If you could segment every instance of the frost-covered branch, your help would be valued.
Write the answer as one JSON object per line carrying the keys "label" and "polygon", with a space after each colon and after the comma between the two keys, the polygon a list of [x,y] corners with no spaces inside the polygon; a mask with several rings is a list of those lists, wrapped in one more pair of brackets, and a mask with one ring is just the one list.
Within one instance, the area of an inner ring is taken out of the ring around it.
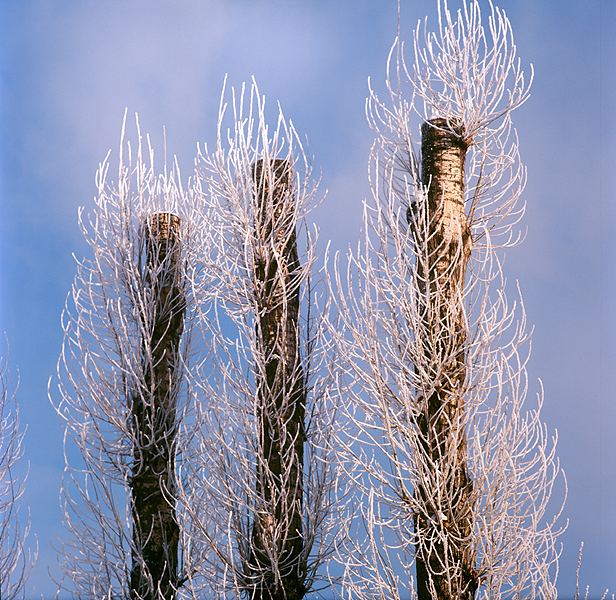
{"label": "frost-covered branch", "polygon": [[200,425],[194,453],[202,459],[184,467],[183,480],[195,481],[195,489],[182,498],[192,526],[192,539],[207,560],[210,568],[193,582],[196,595],[200,587],[215,597],[248,597],[256,599],[298,599],[319,588],[335,528],[333,516],[336,472],[333,466],[331,441],[335,414],[331,388],[328,340],[324,330],[323,307],[314,291],[315,234],[304,225],[304,218],[313,203],[317,190],[310,165],[294,127],[279,110],[274,113],[273,126],[268,125],[264,100],[254,83],[249,90],[232,91],[229,104],[223,92],[216,147],[200,152],[198,171],[209,226],[202,228],[204,256],[208,256],[208,297],[200,324],[209,337],[211,355],[193,377],[205,400],[198,419]]}
{"label": "frost-covered branch", "polygon": [[348,547],[340,557],[346,567],[345,598],[406,598],[410,594],[420,599],[556,597],[555,574],[559,554],[557,516],[549,517],[551,497],[559,472],[555,438],[541,420],[542,390],[534,403],[528,400],[526,365],[531,347],[521,295],[508,293],[502,266],[502,248],[517,242],[516,226],[524,210],[520,202],[526,175],[518,156],[517,139],[509,114],[528,97],[528,88],[516,54],[509,23],[502,11],[492,7],[485,30],[477,0],[465,0],[454,18],[444,1],[439,1],[439,26],[433,34],[420,24],[415,32],[413,69],[407,68],[403,45],[397,40],[390,54],[385,100],[371,89],[366,112],[376,135],[370,162],[371,200],[364,208],[364,235],[358,251],[350,255],[348,267],[337,266],[332,284],[345,330],[336,337],[348,383],[344,392],[347,423],[343,455],[349,480],[356,491],[360,524],[348,532]]}
{"label": "frost-covered branch", "polygon": [[23,457],[24,430],[20,427],[19,412],[16,400],[16,393],[10,391],[7,376],[7,363],[4,358],[0,358],[0,597],[4,600],[14,600],[24,597],[24,588],[28,572],[36,557],[26,543],[30,532],[30,524],[29,515],[24,515],[21,505],[21,500],[24,492],[25,478],[20,478],[20,463]]}
{"label": "frost-covered branch", "polygon": [[[578,555],[578,559],[576,567],[575,575],[576,587],[574,596],[574,600],[589,600],[590,586],[585,586],[583,590],[583,596],[582,593],[580,578],[580,574],[582,566],[582,560],[584,543],[582,542],[579,547]],[[616,594],[614,593],[610,594],[609,589],[605,589],[601,595],[600,600],[615,600]]]}
{"label": "frost-covered branch", "polygon": [[490,128],[500,129],[505,126],[500,120],[527,100],[533,77],[532,65],[529,76],[525,72],[518,57],[511,24],[504,10],[490,3],[487,18],[483,17],[479,1],[461,1],[461,6],[452,16],[447,0],[437,0],[438,26],[434,32],[429,29],[427,18],[419,22],[413,36],[413,64],[408,68],[401,48],[403,71],[418,99],[418,111],[424,122],[437,117],[451,120],[460,127],[460,135],[469,143],[475,135]]}
{"label": "frost-covered branch", "polygon": [[184,577],[182,555],[185,544],[176,505],[177,485],[176,467],[183,449],[178,445],[177,430],[190,411],[193,397],[186,380],[199,279],[195,251],[196,193],[191,184],[183,188],[178,167],[156,173],[151,143],[144,144],[137,122],[138,143],[134,149],[122,133],[117,180],[110,180],[109,154],[97,170],[95,206],[90,213],[80,209],[79,222],[91,256],[77,260],[77,273],[63,317],[64,342],[58,364],[57,390],[50,394],[59,415],[64,419],[66,467],[62,492],[65,520],[70,536],[61,553],[64,573],[62,587],[81,598],[124,598],[149,600],[173,598]]}

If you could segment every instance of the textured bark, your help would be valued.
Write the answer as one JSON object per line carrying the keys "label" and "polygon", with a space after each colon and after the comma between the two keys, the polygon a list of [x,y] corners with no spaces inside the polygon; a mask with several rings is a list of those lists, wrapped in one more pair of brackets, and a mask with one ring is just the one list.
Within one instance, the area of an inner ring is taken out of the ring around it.
{"label": "textured bark", "polygon": [[448,506],[444,507],[434,503],[434,491],[420,484],[415,491],[423,506],[434,506],[434,514],[418,514],[415,519],[416,535],[422,540],[434,539],[436,533],[441,538],[429,549],[418,543],[416,559],[418,600],[473,600],[478,584],[469,542],[472,531],[472,483],[467,475],[466,459],[467,447],[465,433],[461,428],[464,405],[463,392],[466,378],[465,357],[466,328],[462,298],[466,270],[471,251],[472,242],[464,206],[464,166],[467,146],[446,119],[434,119],[422,125],[422,184],[428,187],[428,259],[418,261],[419,291],[423,317],[422,331],[419,337],[427,354],[425,364],[435,365],[431,391],[423,401],[423,411],[419,424],[424,452],[429,461],[444,474]]}
{"label": "textured bark", "polygon": [[303,522],[303,469],[305,436],[304,427],[306,392],[299,347],[299,310],[300,306],[299,265],[294,216],[295,206],[292,171],[288,161],[277,159],[268,164],[261,160],[255,163],[253,174],[256,188],[255,217],[255,235],[260,252],[255,265],[258,312],[256,326],[258,353],[264,358],[264,373],[257,364],[257,416],[259,424],[259,450],[261,454],[257,468],[256,497],[263,500],[254,517],[251,555],[246,568],[250,597],[255,600],[299,600],[305,596],[306,561],[304,555]]}
{"label": "textured bark", "polygon": [[144,277],[152,312],[144,318],[148,339],[144,339],[143,365],[145,373],[143,389],[136,391],[133,397],[132,422],[135,439],[133,469],[131,483],[133,542],[134,546],[130,582],[130,597],[134,600],[173,600],[177,581],[179,533],[174,504],[176,488],[174,469],[177,424],[176,419],[177,384],[175,373],[178,365],[179,344],[183,329],[185,303],[181,271],[179,225],[179,217],[170,213],[154,213],[145,227],[146,259]]}

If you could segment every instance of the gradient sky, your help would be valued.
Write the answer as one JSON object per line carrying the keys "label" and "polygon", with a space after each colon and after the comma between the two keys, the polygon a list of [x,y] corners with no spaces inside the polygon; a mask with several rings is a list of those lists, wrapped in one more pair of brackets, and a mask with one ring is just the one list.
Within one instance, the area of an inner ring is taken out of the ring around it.
{"label": "gradient sky", "polygon": [[[47,379],[53,374],[61,340],[60,315],[75,270],[71,254],[85,252],[76,221],[77,206],[91,206],[96,166],[110,148],[117,149],[123,109],[139,112],[143,130],[151,132],[158,149],[166,126],[169,151],[177,154],[188,175],[198,142],[214,141],[216,112],[224,73],[236,85],[254,75],[270,102],[277,100],[305,137],[329,196],[313,216],[323,237],[341,249],[358,238],[361,201],[367,194],[366,163],[372,137],[363,117],[368,76],[379,85],[396,27],[396,0],[0,0],[0,203],[0,330],[5,330],[11,347],[10,362],[20,373],[19,401],[27,428],[27,457],[31,466],[26,497],[41,550],[27,590],[32,598],[55,591],[50,577],[58,574],[53,546],[62,536],[58,495],[62,463],[62,427],[47,399]],[[512,22],[521,58],[536,67],[531,99],[515,114],[523,159],[528,167],[526,242],[508,253],[506,268],[510,281],[520,279],[529,320],[535,327],[530,379],[542,378],[545,389],[544,420],[559,432],[561,461],[568,478],[570,527],[565,535],[559,588],[563,598],[572,597],[578,543],[585,540],[583,579],[597,593],[604,586],[616,587],[616,220],[615,70],[616,4],[610,0],[500,0]],[[413,23],[427,14],[434,24],[435,0],[402,0],[402,34],[408,39]]]}

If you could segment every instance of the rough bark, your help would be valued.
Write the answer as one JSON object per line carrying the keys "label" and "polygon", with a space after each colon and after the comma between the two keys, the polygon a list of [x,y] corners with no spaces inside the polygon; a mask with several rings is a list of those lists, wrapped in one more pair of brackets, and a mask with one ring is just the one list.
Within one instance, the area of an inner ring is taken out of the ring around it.
{"label": "rough bark", "polygon": [[130,486],[132,505],[133,554],[130,578],[130,596],[132,600],[173,600],[177,583],[179,532],[174,503],[176,492],[174,469],[177,424],[176,419],[178,353],[184,323],[185,303],[181,271],[179,221],[177,215],[162,212],[151,215],[145,228],[146,260],[144,279],[150,306],[144,320],[143,356],[144,386],[133,394],[132,412],[134,441],[132,476]]}
{"label": "rough bark", "polygon": [[256,507],[252,537],[252,551],[247,569],[247,579],[250,583],[250,597],[254,600],[299,600],[305,596],[306,561],[304,555],[303,520],[303,469],[305,436],[304,427],[306,392],[299,346],[299,310],[300,306],[299,263],[295,228],[293,180],[290,164],[285,160],[275,159],[268,164],[261,160],[255,163],[253,173],[256,191],[255,214],[255,236],[260,253],[255,263],[257,298],[256,336],[259,356],[264,357],[263,363],[257,364],[257,415],[259,431],[259,456],[256,477],[256,496],[263,505]]}
{"label": "rough bark", "polygon": [[466,458],[467,445],[463,427],[466,329],[462,298],[467,265],[471,252],[472,241],[464,207],[464,168],[467,146],[452,124],[444,119],[434,119],[422,125],[422,184],[428,188],[428,239],[417,242],[429,251],[423,259],[418,259],[419,295],[423,317],[422,329],[418,336],[426,354],[425,364],[434,366],[430,391],[422,398],[423,410],[419,424],[424,452],[428,462],[444,476],[440,493],[449,500],[442,506],[435,499],[436,493],[420,483],[414,491],[423,507],[433,507],[433,515],[428,511],[415,517],[415,530],[419,540],[437,540],[430,547],[418,542],[416,556],[417,590],[419,600],[473,600],[478,586],[469,540],[472,530],[472,483],[467,473]]}

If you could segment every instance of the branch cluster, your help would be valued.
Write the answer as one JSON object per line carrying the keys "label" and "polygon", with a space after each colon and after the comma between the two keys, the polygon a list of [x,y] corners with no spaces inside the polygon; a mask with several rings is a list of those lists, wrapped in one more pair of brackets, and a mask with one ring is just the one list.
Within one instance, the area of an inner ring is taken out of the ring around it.
{"label": "branch cluster", "polygon": [[[264,100],[254,85],[231,95],[232,125],[224,131],[227,107],[224,91],[219,118],[219,135],[214,152],[201,148],[195,176],[183,187],[178,166],[157,174],[149,138],[144,148],[139,128],[136,153],[122,135],[117,181],[110,181],[108,156],[97,171],[98,194],[91,215],[80,210],[80,224],[92,257],[77,261],[77,274],[63,318],[64,338],[53,402],[66,427],[66,467],[62,492],[66,526],[71,534],[62,552],[65,578],[59,585],[79,597],[147,599],[179,597],[238,597],[245,594],[287,594],[291,585],[300,599],[324,576],[317,573],[331,552],[336,471],[331,458],[334,416],[328,337],[323,316],[327,308],[314,289],[316,231],[300,228],[317,192],[309,162],[293,125],[278,111],[275,130],[267,128]],[[152,546],[162,547],[162,558],[152,556]]]}
{"label": "branch cluster", "polygon": [[30,532],[30,522],[29,515],[24,515],[20,508],[20,500],[24,494],[25,477],[20,478],[19,471],[24,449],[24,430],[20,427],[19,411],[16,400],[16,393],[10,391],[7,375],[7,364],[4,358],[0,358],[0,599],[13,600],[23,597],[25,583],[29,570],[36,560],[36,551],[32,552],[27,543]]}
{"label": "branch cluster", "polygon": [[[300,598],[319,585],[319,569],[328,557],[336,524],[333,518],[335,475],[332,440],[335,411],[329,363],[330,345],[325,329],[327,307],[315,291],[316,231],[299,229],[317,194],[312,169],[293,124],[287,121],[280,109],[273,115],[274,129],[267,126],[265,103],[254,83],[249,90],[233,91],[230,104],[220,103],[218,142],[213,152],[202,149],[197,163],[201,203],[209,219],[201,255],[209,257],[207,299],[199,316],[200,329],[207,335],[208,359],[195,370],[194,382],[207,402],[200,407],[195,452],[201,459],[184,465],[184,478],[192,482],[192,492],[181,496],[192,526],[192,538],[210,567],[207,584],[216,597],[268,597],[265,588],[276,597]],[[298,243],[305,249],[299,254]]]}
{"label": "branch cluster", "polygon": [[[365,204],[363,241],[344,269],[339,264],[330,284],[345,328],[336,338],[342,363],[339,368],[348,374],[345,398],[346,432],[342,440],[345,473],[357,499],[359,523],[347,531],[348,545],[340,556],[346,569],[345,593],[351,598],[404,598],[416,593],[410,574],[416,566],[420,597],[555,598],[560,510],[548,504],[560,472],[555,450],[557,438],[541,420],[542,389],[533,404],[527,398],[527,365],[530,342],[521,294],[509,295],[502,267],[502,249],[520,240],[515,228],[524,211],[519,203],[526,177],[509,114],[528,97],[528,87],[515,52],[510,25],[503,12],[492,7],[486,33],[477,1],[471,0],[453,17],[445,2],[440,2],[437,32],[427,32],[425,23],[415,30],[413,68],[408,70],[401,42],[397,39],[390,53],[385,100],[371,88],[366,115],[376,135],[370,161],[371,201]],[[438,145],[437,137],[448,141],[448,149]],[[433,174],[433,161],[438,162],[439,178]]]}

